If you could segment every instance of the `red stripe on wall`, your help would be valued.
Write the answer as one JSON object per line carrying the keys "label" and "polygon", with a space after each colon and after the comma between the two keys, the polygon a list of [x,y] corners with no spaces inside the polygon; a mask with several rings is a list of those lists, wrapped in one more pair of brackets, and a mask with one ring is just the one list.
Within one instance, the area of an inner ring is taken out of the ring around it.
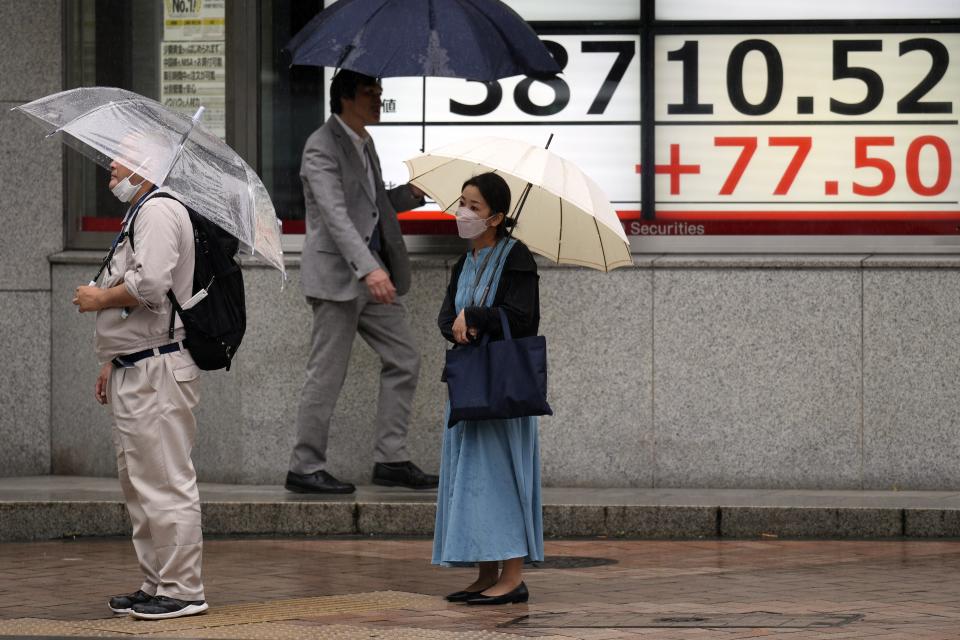
{"label": "red stripe on wall", "polygon": [[664,211],[658,212],[655,221],[634,220],[623,222],[628,235],[646,237],[719,235],[747,235],[768,236],[793,235],[960,235],[960,211],[878,211],[862,212],[840,211]]}
{"label": "red stripe on wall", "polygon": [[[648,237],[718,235],[960,235],[960,211],[878,211],[862,212],[840,211],[657,211],[656,220],[642,220],[639,210],[622,210],[617,213],[628,235]],[[402,233],[413,235],[456,235],[456,227],[453,216],[439,211],[409,211],[399,214]],[[119,232],[121,218],[88,217],[81,219],[82,230],[96,232]],[[286,220],[283,224],[283,233],[296,235],[305,233],[305,220]]]}

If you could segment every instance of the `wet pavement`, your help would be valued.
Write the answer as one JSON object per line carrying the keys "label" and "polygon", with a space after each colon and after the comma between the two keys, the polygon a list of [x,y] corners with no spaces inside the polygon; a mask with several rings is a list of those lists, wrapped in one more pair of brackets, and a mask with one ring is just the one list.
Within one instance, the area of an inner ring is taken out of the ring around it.
{"label": "wet pavement", "polygon": [[960,540],[699,540],[677,541],[593,539],[547,540],[545,566],[527,569],[525,576],[532,595],[529,604],[482,608],[445,602],[441,595],[467,586],[474,571],[430,566],[430,539],[340,538],[208,538],[205,545],[204,574],[210,611],[206,615],[149,623],[111,614],[105,603],[110,595],[135,590],[139,584],[132,545],[126,538],[105,538],[0,544],[0,636],[206,638],[274,638],[501,639],[522,637],[607,639],[622,638],[960,638]]}

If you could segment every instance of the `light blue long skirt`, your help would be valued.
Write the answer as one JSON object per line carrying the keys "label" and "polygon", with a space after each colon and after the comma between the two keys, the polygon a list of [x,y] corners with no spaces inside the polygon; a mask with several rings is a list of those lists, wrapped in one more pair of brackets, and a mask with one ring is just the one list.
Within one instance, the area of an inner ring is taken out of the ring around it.
{"label": "light blue long skirt", "polygon": [[[543,541],[538,428],[538,417],[528,417],[504,420],[484,421],[463,421],[444,431],[432,563],[453,566],[522,557],[527,561],[543,561]],[[449,410],[447,406],[443,422],[446,426]]]}

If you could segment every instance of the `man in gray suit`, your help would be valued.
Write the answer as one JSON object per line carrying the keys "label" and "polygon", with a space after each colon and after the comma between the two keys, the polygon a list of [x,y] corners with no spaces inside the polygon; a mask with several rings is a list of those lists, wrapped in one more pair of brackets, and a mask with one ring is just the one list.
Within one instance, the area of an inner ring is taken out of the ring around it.
{"label": "man in gray suit", "polygon": [[424,193],[409,184],[387,191],[384,186],[378,156],[365,127],[380,121],[382,89],[375,78],[342,69],[334,78],[330,90],[331,118],[308,138],[304,148],[300,175],[304,186],[307,223],[301,270],[304,294],[313,311],[312,342],[297,419],[298,435],[285,485],[288,490],[298,492],[353,493],[355,486],[338,480],[326,471],[326,449],[331,416],[344,382],[354,337],[358,333],[376,352],[382,361],[372,482],[376,484],[421,489],[436,488],[439,477],[425,473],[410,461],[406,449],[406,433],[419,370],[419,353],[403,305],[395,298],[406,293],[410,285],[410,265],[396,213],[422,205]]}

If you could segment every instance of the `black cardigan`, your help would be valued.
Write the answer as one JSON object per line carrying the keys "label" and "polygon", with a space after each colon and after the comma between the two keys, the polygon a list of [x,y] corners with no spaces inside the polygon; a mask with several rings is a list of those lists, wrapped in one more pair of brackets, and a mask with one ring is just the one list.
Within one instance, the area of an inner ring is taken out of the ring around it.
{"label": "black cardigan", "polygon": [[[505,310],[512,337],[517,338],[537,335],[540,317],[538,279],[536,263],[529,249],[521,242],[517,241],[506,259],[496,294],[490,307],[471,306],[464,309],[467,326],[478,330],[478,338],[488,333],[493,340],[502,339],[502,330],[498,308]],[[452,327],[456,317],[455,303],[458,281],[467,257],[465,253],[454,266],[443,303],[438,316],[438,325],[443,336],[449,341],[455,343]]]}

